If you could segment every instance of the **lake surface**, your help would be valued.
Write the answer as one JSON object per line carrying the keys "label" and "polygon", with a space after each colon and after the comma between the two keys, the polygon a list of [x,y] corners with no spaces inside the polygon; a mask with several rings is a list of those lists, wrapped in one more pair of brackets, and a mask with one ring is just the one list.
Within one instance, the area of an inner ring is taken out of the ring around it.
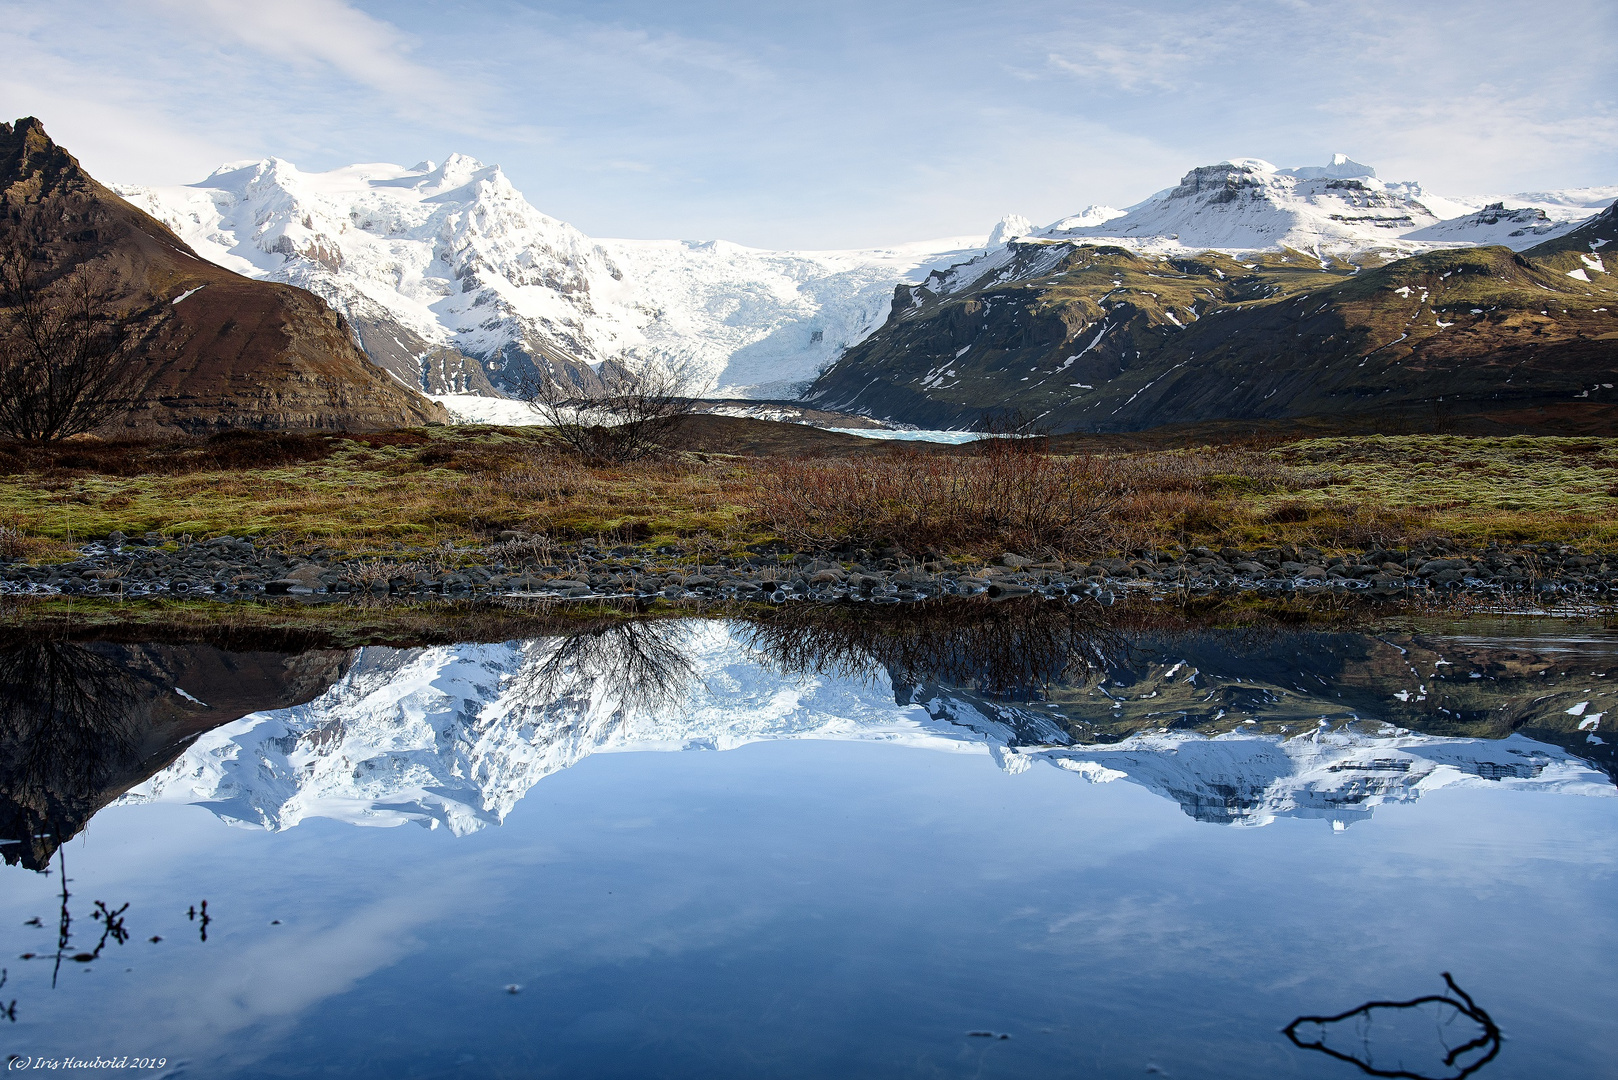
{"label": "lake surface", "polygon": [[[198,1077],[1356,1077],[1370,1067],[1432,1077],[1607,1077],[1618,1006],[1618,807],[1605,719],[1618,673],[1618,634],[1590,624],[1500,619],[1378,634],[1193,630],[1145,621],[1090,624],[1034,606],[977,606],[968,614],[615,624],[539,641],[296,652],[191,644],[33,643],[0,650],[0,967],[0,1036],[15,1067],[82,1059],[160,1059],[151,1075]],[[1361,1004],[1434,999],[1319,1023]]]}

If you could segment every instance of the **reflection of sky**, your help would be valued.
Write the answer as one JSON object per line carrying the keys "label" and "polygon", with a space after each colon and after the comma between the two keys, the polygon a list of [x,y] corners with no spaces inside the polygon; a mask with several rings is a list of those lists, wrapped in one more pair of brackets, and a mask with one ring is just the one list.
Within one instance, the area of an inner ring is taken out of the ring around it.
{"label": "reflection of sky", "polygon": [[[594,756],[536,786],[499,827],[459,838],[422,829],[358,829],[318,819],[281,833],[228,828],[198,807],[115,806],[66,851],[79,912],[96,899],[129,903],[130,942],[51,992],[45,965],[9,961],[19,1022],[3,1032],[7,1053],[149,1053],[188,1060],[187,1076],[1141,1076],[1150,1064],[1175,1077],[1358,1075],[1290,1047],[1277,1032],[1293,1016],[1437,990],[1446,969],[1501,1022],[1509,1042],[1485,1076],[1593,1076],[1607,1069],[1618,924],[1611,902],[1618,841],[1618,799],[1546,798],[1503,788],[1452,788],[1383,812],[1375,828],[1335,833],[1303,820],[1248,831],[1210,827],[1135,784],[1086,785],[1052,768],[1007,775],[974,758],[885,744],[814,741],[754,745],[726,752]],[[8,867],[0,894],[0,948],[38,951],[52,932],[20,926],[32,914],[52,924],[55,881]],[[216,919],[204,946],[183,911],[205,896]],[[1008,1032],[1010,1041],[966,1038],[968,1030]]]}

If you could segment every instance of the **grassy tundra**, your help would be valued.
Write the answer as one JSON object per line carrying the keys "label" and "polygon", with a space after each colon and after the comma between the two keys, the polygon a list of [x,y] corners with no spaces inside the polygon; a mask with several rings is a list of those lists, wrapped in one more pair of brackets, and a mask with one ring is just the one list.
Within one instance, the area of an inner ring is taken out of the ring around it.
{"label": "grassy tundra", "polygon": [[977,559],[1012,550],[1080,558],[1144,548],[1298,543],[1329,550],[1401,544],[1444,536],[1467,545],[1555,540],[1595,551],[1618,548],[1618,438],[1376,436],[1166,449],[1127,449],[1067,438],[1054,443],[994,440],[966,447],[898,446],[779,424],[761,444],[759,422],[710,418],[690,450],[651,461],[591,466],[535,428],[440,427],[351,436],[231,432],[216,437],[133,443],[73,442],[45,448],[0,447],[0,558],[66,558],[73,544],[117,531],[170,537],[253,536],[288,546],[316,544],[351,554],[475,547],[515,530],[562,544],[588,538],[712,555],[773,541],[803,551],[883,546]]}

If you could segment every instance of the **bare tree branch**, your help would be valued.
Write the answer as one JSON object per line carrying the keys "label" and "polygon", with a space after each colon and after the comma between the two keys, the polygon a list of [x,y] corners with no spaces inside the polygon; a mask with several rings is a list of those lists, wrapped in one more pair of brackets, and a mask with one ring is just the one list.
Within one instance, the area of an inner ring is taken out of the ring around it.
{"label": "bare tree branch", "polygon": [[0,245],[0,435],[27,442],[44,443],[93,430],[128,407],[132,381],[140,366],[134,353],[136,317],[122,310],[121,298],[111,274],[85,262],[50,280],[50,221],[71,215],[71,208],[31,206],[5,216],[6,239]]}

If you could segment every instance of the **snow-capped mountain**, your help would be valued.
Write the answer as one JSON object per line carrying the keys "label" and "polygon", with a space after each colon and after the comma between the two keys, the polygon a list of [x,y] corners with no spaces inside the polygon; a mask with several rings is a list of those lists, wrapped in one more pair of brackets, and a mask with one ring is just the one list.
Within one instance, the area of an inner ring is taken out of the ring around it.
{"label": "snow-capped mountain", "polygon": [[1605,188],[1478,199],[1437,197],[1413,182],[1384,182],[1374,169],[1338,153],[1326,166],[1283,169],[1261,159],[1241,158],[1191,170],[1177,184],[1116,215],[1096,222],[1098,207],[1033,233],[1038,238],[1112,243],[1157,252],[1220,250],[1235,252],[1289,248],[1312,253],[1345,255],[1370,249],[1403,255],[1439,247],[1501,244],[1520,250],[1571,229],[1618,195],[1618,189]]}
{"label": "snow-capped mountain", "polygon": [[661,363],[681,366],[712,396],[790,397],[887,320],[896,285],[976,281],[1032,244],[1112,244],[1159,253],[1296,249],[1325,256],[1371,251],[1395,256],[1437,248],[1500,243],[1520,250],[1568,231],[1618,196],[1618,187],[1455,199],[1435,196],[1415,183],[1381,181],[1373,169],[1339,154],[1326,166],[1283,169],[1254,158],[1192,169],[1179,183],[1124,211],[1096,205],[1037,229],[1022,215],[1006,215],[987,238],[955,238],[859,251],[766,251],[718,240],[702,242],[593,239],[532,207],[497,167],[454,154],[441,165],[363,164],[312,174],[276,158],[226,165],[196,185],[160,188],[116,187],[118,193],[172,227],[204,257],[245,275],[289,282],[318,293],[349,319],[370,357],[407,383],[437,393],[499,394],[544,364],[590,378],[580,365]]}
{"label": "snow-capped mountain", "polygon": [[119,194],[173,228],[204,257],[245,275],[288,282],[315,291],[350,319],[371,357],[410,383],[441,393],[489,392],[513,385],[537,363],[664,362],[686,366],[697,384],[719,395],[786,396],[886,319],[894,285],[982,252],[980,238],[950,239],[871,251],[779,252],[724,242],[596,240],[532,207],[497,167],[455,154],[440,165],[363,164],[310,174],[279,158],[227,165],[196,185],[161,188],[118,187]]}
{"label": "snow-capped mountain", "polygon": [[[1097,782],[1127,779],[1174,800],[1197,819],[1259,826],[1282,816],[1326,818],[1341,825],[1368,816],[1377,803],[1410,801],[1439,786],[1487,783],[1565,793],[1613,795],[1614,787],[1602,773],[1557,747],[1516,736],[1505,740],[1439,738],[1388,728],[1380,735],[1321,730],[1290,738],[1235,732],[1211,738],[1188,732],[1141,734],[1111,745],[1072,746],[1060,728],[1034,713],[992,708],[933,689],[899,691],[888,680],[781,675],[757,660],[740,629],[715,622],[665,623],[637,631],[660,639],[618,646],[605,636],[594,652],[573,652],[556,640],[414,649],[366,648],[339,683],[308,705],[254,714],[205,734],[175,763],[132,791],[127,800],[201,803],[231,822],[273,829],[289,828],[309,817],[330,817],[373,826],[417,822],[463,834],[502,820],[535,783],[598,752],[725,750],[764,739],[880,740],[936,750],[981,754],[1014,774],[1043,761]],[[644,667],[647,654],[665,657],[655,674]],[[648,686],[667,696],[634,696]]]}

